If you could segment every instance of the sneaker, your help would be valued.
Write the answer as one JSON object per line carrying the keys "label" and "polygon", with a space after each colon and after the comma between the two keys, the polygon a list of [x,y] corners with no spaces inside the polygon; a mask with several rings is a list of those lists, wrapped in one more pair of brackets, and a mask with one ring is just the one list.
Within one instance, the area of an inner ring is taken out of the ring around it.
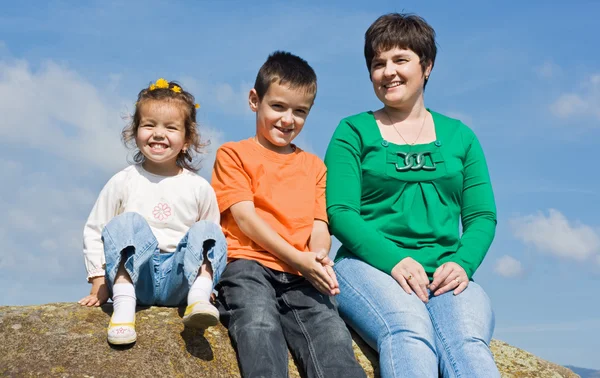
{"label": "sneaker", "polygon": [[107,334],[107,338],[109,343],[113,345],[124,345],[133,343],[137,340],[137,335],[135,329],[135,323],[112,323],[112,320],[111,320],[108,327]]}
{"label": "sneaker", "polygon": [[216,307],[209,302],[205,301],[198,301],[187,306],[186,310],[183,317],[183,322],[185,326],[193,328],[205,329],[219,323],[219,313]]}

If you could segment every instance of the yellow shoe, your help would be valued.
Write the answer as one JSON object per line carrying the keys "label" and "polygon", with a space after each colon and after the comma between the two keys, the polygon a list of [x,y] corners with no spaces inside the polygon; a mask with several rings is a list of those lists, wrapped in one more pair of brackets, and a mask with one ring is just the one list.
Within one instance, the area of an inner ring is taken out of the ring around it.
{"label": "yellow shoe", "polygon": [[193,328],[205,329],[211,326],[218,324],[219,320],[219,313],[216,307],[209,302],[205,301],[198,301],[187,306],[186,310],[183,317],[183,322],[185,326]]}
{"label": "yellow shoe", "polygon": [[127,323],[112,323],[112,318],[108,327],[107,334],[107,338],[109,343],[115,345],[124,345],[133,343],[137,340],[137,335],[135,329],[135,322]]}

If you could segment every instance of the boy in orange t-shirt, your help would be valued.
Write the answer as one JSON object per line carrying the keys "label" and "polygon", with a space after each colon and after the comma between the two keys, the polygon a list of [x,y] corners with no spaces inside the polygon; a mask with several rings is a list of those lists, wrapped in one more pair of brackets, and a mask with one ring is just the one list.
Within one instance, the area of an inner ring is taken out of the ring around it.
{"label": "boy in orange t-shirt", "polygon": [[307,376],[345,377],[365,377],[364,372],[355,359],[350,334],[338,314],[333,295],[340,292],[328,255],[331,243],[327,222],[325,198],[326,167],[319,158],[302,150],[291,143],[302,129],[316,96],[316,75],[306,61],[287,52],[274,52],[259,70],[254,87],[249,94],[249,106],[256,115],[256,135],[244,141],[224,143],[217,152],[212,181],[221,214],[221,224],[228,243],[228,264],[218,284],[218,305],[223,323],[229,330],[243,376],[283,377],[288,375],[287,345]]}

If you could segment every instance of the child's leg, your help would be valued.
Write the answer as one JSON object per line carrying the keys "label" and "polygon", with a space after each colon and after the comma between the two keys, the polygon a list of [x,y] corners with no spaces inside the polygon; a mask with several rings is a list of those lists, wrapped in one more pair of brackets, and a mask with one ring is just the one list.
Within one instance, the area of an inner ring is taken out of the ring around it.
{"label": "child's leg", "polygon": [[200,221],[193,225],[178,245],[170,271],[166,274],[165,283],[161,293],[161,304],[172,306],[183,304],[187,298],[188,307],[184,316],[184,323],[189,326],[199,328],[205,328],[218,323],[218,311],[210,302],[210,298],[215,282],[220,276],[225,267],[227,246],[223,235],[220,226],[208,221]]}
{"label": "child's leg", "polygon": [[[158,244],[151,230],[143,217],[136,213],[124,213],[112,219],[105,227],[102,234],[105,254],[107,283],[113,299],[113,312],[108,332],[108,341],[113,344],[127,344],[135,341],[136,335],[134,326],[135,320],[135,310],[137,299],[141,299],[143,303],[152,304],[154,295],[153,290],[153,281],[152,256],[156,249]],[[140,294],[138,298],[136,291]]]}
{"label": "child's leg", "polygon": [[277,307],[276,290],[273,286],[271,277],[273,272],[256,261],[240,259],[228,264],[217,286],[219,294],[217,300],[223,324],[228,328],[232,343],[237,354],[240,370],[243,377],[288,377],[288,354],[286,342],[280,323],[280,315]]}
{"label": "child's leg", "polygon": [[339,315],[333,298],[322,294],[315,289],[306,279],[286,273],[281,273],[281,279],[288,282],[288,289],[282,293],[279,299],[282,326],[290,349],[296,360],[300,362],[300,369],[304,376],[313,377],[366,377],[365,372],[356,360],[353,350],[351,336],[345,324]]}

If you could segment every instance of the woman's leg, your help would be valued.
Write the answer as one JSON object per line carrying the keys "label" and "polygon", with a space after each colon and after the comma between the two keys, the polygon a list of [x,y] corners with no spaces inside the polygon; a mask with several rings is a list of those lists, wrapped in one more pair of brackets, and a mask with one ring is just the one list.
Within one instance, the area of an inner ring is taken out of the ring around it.
{"label": "woman's leg", "polygon": [[489,346],[494,326],[494,317],[489,298],[481,287],[473,281],[461,294],[455,296],[451,291],[437,297],[431,296],[427,308],[429,312],[435,329],[440,371],[445,378],[462,377],[487,378],[500,377]]}
{"label": "woman's leg", "polygon": [[340,293],[337,297],[341,316],[368,344],[379,352],[380,372],[382,377],[438,377],[438,369],[434,329],[424,303],[415,295],[408,295],[391,276],[355,258],[346,258],[336,263],[334,267],[340,287]]}

